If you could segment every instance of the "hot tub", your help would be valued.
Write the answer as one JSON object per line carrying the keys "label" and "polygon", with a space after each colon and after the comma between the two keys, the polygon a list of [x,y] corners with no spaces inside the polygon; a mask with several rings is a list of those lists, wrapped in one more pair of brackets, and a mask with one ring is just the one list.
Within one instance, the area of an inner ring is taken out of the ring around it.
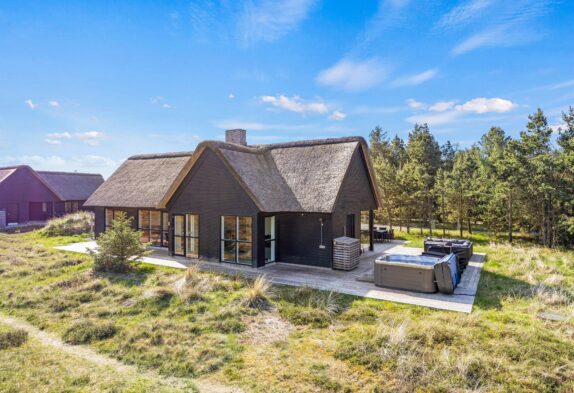
{"label": "hot tub", "polygon": [[441,258],[428,256],[418,256],[395,254],[391,254],[381,256],[375,260],[374,273],[374,281],[375,285],[383,287],[429,293],[433,293],[439,291],[446,294],[452,294],[459,281],[459,276],[457,258],[456,254],[450,254]]}
{"label": "hot tub", "polygon": [[374,275],[374,282],[376,286],[430,293],[437,292],[437,287],[434,275],[434,267],[439,258],[426,256],[415,256],[395,254],[391,254],[381,256],[375,260]]}
{"label": "hot tub", "polygon": [[459,271],[462,272],[467,266],[473,254],[473,244],[470,240],[448,239],[441,239],[429,237],[424,241],[424,252],[426,253],[433,254],[438,256],[453,253],[457,255],[459,267]]}

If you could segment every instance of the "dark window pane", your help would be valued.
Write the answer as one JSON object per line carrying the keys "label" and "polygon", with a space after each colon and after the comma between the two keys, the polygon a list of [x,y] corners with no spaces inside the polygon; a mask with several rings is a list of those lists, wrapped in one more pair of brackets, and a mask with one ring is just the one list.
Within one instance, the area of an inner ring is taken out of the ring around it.
{"label": "dark window pane", "polygon": [[237,243],[238,247],[239,247],[238,252],[238,262],[241,263],[251,263],[252,259],[252,244],[250,243]]}
{"label": "dark window pane", "polygon": [[150,214],[150,223],[151,229],[156,230],[161,230],[161,212],[157,211],[151,211]]}
{"label": "dark window pane", "polygon": [[232,241],[222,241],[222,260],[226,261],[235,262],[236,256],[236,242]]}
{"label": "dark window pane", "polygon": [[239,217],[239,229],[238,240],[247,241],[252,241],[252,218],[250,217]]}
{"label": "dark window pane", "polygon": [[199,258],[198,249],[198,239],[196,238],[187,238],[186,243],[187,247],[186,254],[187,257],[195,258]]}
{"label": "dark window pane", "polygon": [[237,238],[236,233],[236,217],[234,216],[224,216],[223,219],[223,238],[226,239],[234,240]]}

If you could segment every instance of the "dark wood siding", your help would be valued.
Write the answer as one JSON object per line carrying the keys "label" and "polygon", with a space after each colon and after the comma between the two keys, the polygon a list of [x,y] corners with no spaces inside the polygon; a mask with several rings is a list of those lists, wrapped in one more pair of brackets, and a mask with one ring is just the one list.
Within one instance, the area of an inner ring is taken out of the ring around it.
{"label": "dark wood siding", "polygon": [[31,202],[38,202],[53,203],[60,199],[48,188],[26,167],[20,167],[0,184],[0,209],[4,209],[8,210],[8,206],[14,207],[17,203],[18,219],[18,223],[24,223],[30,220],[29,210]]}
{"label": "dark wood siding", "polygon": [[[294,213],[276,214],[277,226],[277,261],[281,262],[326,267],[331,267],[332,263],[332,224],[330,214]],[[321,242],[321,224],[320,219],[323,219],[323,239],[324,249],[320,248]]]}
{"label": "dark wood siding", "polygon": [[350,165],[344,179],[343,184],[336,202],[333,214],[333,238],[339,237],[345,235],[345,228],[347,221],[347,215],[351,214],[355,214],[355,236],[360,238],[360,212],[365,210],[376,209],[376,199],[370,181],[364,155],[360,149],[357,149],[353,155]]}
{"label": "dark wood siding", "polygon": [[170,214],[199,214],[199,251],[201,258],[220,261],[221,215],[248,216],[252,217],[253,229],[253,258],[255,267],[258,254],[257,242],[258,214],[259,210],[254,203],[221,160],[213,151],[206,149],[170,201],[168,207]]}

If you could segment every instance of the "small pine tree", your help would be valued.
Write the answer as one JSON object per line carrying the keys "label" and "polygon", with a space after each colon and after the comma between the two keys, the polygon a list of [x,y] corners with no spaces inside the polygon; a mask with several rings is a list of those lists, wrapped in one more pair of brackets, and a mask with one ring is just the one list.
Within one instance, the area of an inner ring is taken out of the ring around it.
{"label": "small pine tree", "polygon": [[133,229],[131,225],[132,218],[128,218],[124,212],[116,214],[111,227],[101,234],[97,240],[98,251],[89,251],[94,260],[93,270],[99,272],[115,272],[113,273],[125,272],[131,268],[131,262],[139,259],[149,254],[147,250],[148,244],[140,242],[141,233]]}

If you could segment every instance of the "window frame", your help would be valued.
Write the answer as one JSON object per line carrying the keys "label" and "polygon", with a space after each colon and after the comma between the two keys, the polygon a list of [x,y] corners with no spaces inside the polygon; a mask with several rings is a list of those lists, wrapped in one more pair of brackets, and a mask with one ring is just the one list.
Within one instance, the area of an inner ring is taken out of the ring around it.
{"label": "window frame", "polygon": [[[152,239],[152,233],[155,233],[159,232],[159,242],[152,242],[152,246],[157,247],[169,247],[169,216],[168,212],[162,210],[152,209],[138,209],[138,215],[137,230],[147,235],[150,243]],[[159,220],[160,225],[159,229],[154,229],[152,222],[152,213],[156,211],[159,215]],[[149,223],[147,227],[142,226],[142,222],[141,218],[142,212],[147,212],[148,218]],[[165,236],[167,233],[167,239]]]}
{"label": "window frame", "polygon": [[[200,223],[200,215],[195,213],[178,213],[176,214],[172,214],[172,218],[173,222],[172,227],[173,232],[172,239],[172,251],[173,255],[180,256],[188,258],[196,258],[196,259],[200,257],[200,245],[199,241]],[[188,232],[188,222],[189,216],[195,216],[197,221],[197,230],[194,236],[190,235]],[[195,255],[190,255],[188,251],[188,241],[191,239],[197,239],[197,249]],[[175,232],[176,228],[175,221],[177,217],[181,217],[183,220],[183,233],[180,235],[176,235]],[[175,252],[176,237],[178,239],[183,239],[183,253],[180,254]]]}
{"label": "window frame", "polygon": [[[124,212],[127,217],[127,212],[126,210],[111,208],[105,208],[104,213],[104,224],[105,230],[112,226],[116,216],[116,212]],[[108,211],[111,211],[112,215],[111,214],[112,217],[111,222],[108,222]]]}
{"label": "window frame", "polygon": [[[222,215],[220,221],[220,262],[239,264],[242,265],[252,265],[253,261],[253,216],[223,215]],[[249,219],[251,230],[249,236],[250,240],[243,240],[239,239],[240,230],[239,225],[241,219]],[[225,218],[235,218],[235,238],[225,238]],[[246,244],[250,245],[251,260],[240,260],[239,257],[240,244]],[[233,242],[235,246],[235,260],[225,259],[224,255],[225,251],[225,243],[229,242]]]}

